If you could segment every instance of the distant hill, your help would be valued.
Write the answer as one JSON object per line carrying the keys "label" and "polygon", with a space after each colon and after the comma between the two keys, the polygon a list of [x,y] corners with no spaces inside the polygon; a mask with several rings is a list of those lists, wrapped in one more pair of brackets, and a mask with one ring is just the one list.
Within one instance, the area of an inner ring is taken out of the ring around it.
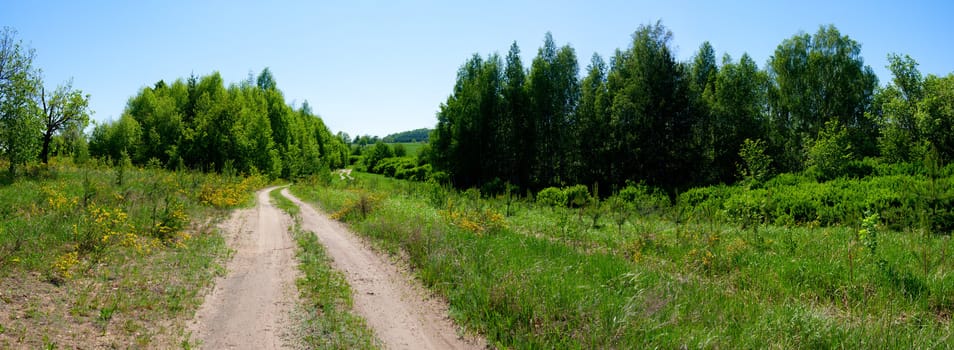
{"label": "distant hill", "polygon": [[423,128],[415,130],[400,132],[388,135],[381,140],[386,143],[399,143],[422,142],[428,142],[431,129]]}

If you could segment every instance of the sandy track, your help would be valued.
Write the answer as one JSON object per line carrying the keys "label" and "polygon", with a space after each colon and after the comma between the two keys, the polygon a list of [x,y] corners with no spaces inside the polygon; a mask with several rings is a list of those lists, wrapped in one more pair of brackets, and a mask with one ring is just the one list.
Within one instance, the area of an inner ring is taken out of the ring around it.
{"label": "sandy track", "polygon": [[275,186],[257,192],[257,202],[254,208],[237,210],[221,226],[230,247],[236,252],[227,265],[227,275],[216,280],[214,289],[206,298],[190,326],[194,337],[201,341],[201,347],[205,349],[275,349],[292,347],[295,342],[282,339],[283,335],[291,331],[290,315],[297,299],[294,281],[297,275],[297,264],[294,256],[295,244],[288,231],[289,221],[287,215],[270,203],[269,193]]}
{"label": "sandy track", "polygon": [[377,254],[345,227],[316,211],[313,207],[290,194],[286,188],[281,193],[300,207],[303,229],[315,233],[333,260],[335,268],[343,272],[353,291],[354,311],[364,318],[388,349],[477,349],[487,347],[482,340],[471,337],[465,338],[458,336],[457,328],[447,314],[447,306],[441,300],[430,298],[418,282],[401,271],[387,259]]}

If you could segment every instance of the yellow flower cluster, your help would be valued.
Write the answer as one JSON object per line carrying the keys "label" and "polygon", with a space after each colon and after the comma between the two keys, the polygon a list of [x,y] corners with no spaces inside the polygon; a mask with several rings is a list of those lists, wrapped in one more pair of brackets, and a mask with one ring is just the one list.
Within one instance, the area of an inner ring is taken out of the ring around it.
{"label": "yellow flower cluster", "polygon": [[700,263],[703,268],[707,269],[711,268],[715,257],[711,250],[707,249],[700,250],[693,248],[695,249],[690,250],[688,254],[691,261],[696,264]]}
{"label": "yellow flower cluster", "polygon": [[78,203],[78,198],[74,197],[70,198],[63,194],[62,191],[51,186],[44,186],[41,190],[46,197],[49,208],[54,211],[61,212],[68,212],[74,210]]}
{"label": "yellow flower cluster", "polygon": [[73,251],[60,256],[53,262],[53,272],[54,276],[65,280],[73,278],[73,268],[79,263],[78,252]]}
{"label": "yellow flower cluster", "polygon": [[231,208],[237,206],[245,201],[249,193],[254,189],[262,186],[267,182],[262,176],[250,176],[237,183],[224,180],[207,182],[202,188],[199,193],[199,199],[202,203],[219,208]]}
{"label": "yellow flower cluster", "polygon": [[506,224],[503,216],[499,213],[493,210],[487,208],[480,210],[462,210],[455,207],[454,203],[450,201],[447,206],[448,209],[440,211],[441,215],[452,224],[465,230],[478,234],[482,234],[499,230],[505,228]]}
{"label": "yellow flower cluster", "polygon": [[174,234],[186,226],[189,221],[189,218],[183,207],[182,203],[177,201],[172,201],[162,213],[158,222],[156,222],[153,228],[153,235],[165,239],[172,239]]}
{"label": "yellow flower cluster", "polygon": [[369,214],[376,205],[379,200],[377,196],[365,193],[358,193],[358,197],[355,199],[349,200],[343,205],[341,209],[337,211],[330,216],[331,219],[340,221],[344,219],[349,215],[353,213],[363,216]]}
{"label": "yellow flower cluster", "polygon": [[110,243],[114,237],[119,236],[126,232],[130,232],[131,226],[128,222],[128,215],[120,208],[113,209],[97,206],[92,206],[89,211],[92,221],[88,222],[92,231],[101,233],[101,241],[104,245]]}
{"label": "yellow flower cluster", "polygon": [[629,243],[628,249],[632,255],[632,259],[634,263],[638,263],[642,257],[642,251],[645,244],[644,239],[639,238]]}

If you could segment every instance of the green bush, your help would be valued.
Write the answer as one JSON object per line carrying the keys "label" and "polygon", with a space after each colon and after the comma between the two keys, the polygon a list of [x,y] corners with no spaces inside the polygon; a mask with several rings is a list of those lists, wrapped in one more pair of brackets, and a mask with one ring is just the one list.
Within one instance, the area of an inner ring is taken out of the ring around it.
{"label": "green bush", "polygon": [[405,168],[397,169],[394,177],[400,179],[405,179],[415,181],[427,181],[430,177],[431,171],[432,173],[432,168],[430,164],[425,164],[423,165],[414,167],[409,169]]}
{"label": "green bush", "polygon": [[756,227],[761,224],[766,219],[764,215],[766,205],[765,190],[760,189],[740,192],[726,200],[724,204],[724,213],[727,219],[740,225],[744,229],[750,227]]}
{"label": "green bush", "polygon": [[371,171],[371,172],[381,174],[388,177],[396,177],[396,174],[400,171],[406,174],[408,170],[415,168],[417,165],[413,158],[405,157],[392,157],[390,158],[386,158],[379,161],[377,163]]}
{"label": "green bush", "polygon": [[641,184],[629,184],[618,192],[618,196],[629,203],[634,204],[638,206],[642,206],[658,208],[664,208],[670,206],[670,201],[668,196],[662,190]]}
{"label": "green bush", "polygon": [[572,186],[566,187],[562,190],[565,196],[565,205],[572,207],[577,208],[584,206],[590,201],[590,194],[587,186],[583,185],[576,185]]}
{"label": "green bush", "polygon": [[558,188],[554,187],[549,187],[540,191],[537,195],[536,200],[538,204],[554,207],[563,207],[567,205],[567,197],[566,193],[562,190]]}
{"label": "green bush", "polygon": [[826,181],[847,175],[848,171],[848,166],[854,157],[851,148],[850,136],[847,129],[843,127],[836,122],[827,122],[824,129],[819,133],[817,138],[808,149],[808,159],[809,171],[821,181]]}

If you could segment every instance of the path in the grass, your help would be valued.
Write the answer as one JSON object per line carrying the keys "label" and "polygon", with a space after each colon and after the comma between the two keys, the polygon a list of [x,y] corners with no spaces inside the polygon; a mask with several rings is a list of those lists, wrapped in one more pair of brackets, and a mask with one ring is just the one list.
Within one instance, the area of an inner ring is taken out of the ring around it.
{"label": "path in the grass", "polygon": [[234,255],[227,265],[227,275],[217,279],[212,291],[206,298],[190,326],[193,338],[199,341],[202,349],[274,349],[292,347],[297,341],[287,339],[286,335],[291,333],[290,315],[298,298],[294,282],[297,275],[297,266],[294,254],[296,243],[292,240],[288,230],[290,222],[286,214],[270,203],[269,192],[276,187],[270,187],[256,193],[257,202],[255,208],[235,210],[227,221],[221,225],[229,247],[234,250]]}
{"label": "path in the grass", "polygon": [[325,247],[336,269],[343,272],[353,291],[354,311],[364,318],[387,349],[477,349],[486,347],[483,340],[458,335],[457,328],[447,314],[447,305],[440,300],[429,296],[419,282],[400,270],[388,259],[378,254],[341,224],[316,211],[312,206],[291,195],[286,188],[280,192],[301,208],[302,226],[304,230],[314,232]]}

